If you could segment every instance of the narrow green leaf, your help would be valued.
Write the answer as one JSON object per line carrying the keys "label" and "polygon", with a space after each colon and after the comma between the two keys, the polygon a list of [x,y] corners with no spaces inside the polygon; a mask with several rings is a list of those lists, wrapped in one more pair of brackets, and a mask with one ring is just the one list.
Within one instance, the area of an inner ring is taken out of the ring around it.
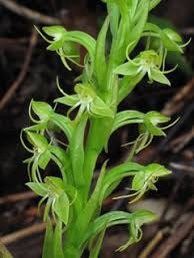
{"label": "narrow green leaf", "polygon": [[83,170],[84,158],[84,137],[85,129],[87,121],[87,115],[83,115],[80,120],[76,126],[73,133],[72,138],[69,145],[70,153],[72,164],[74,179],[77,187],[84,184]]}
{"label": "narrow green leaf", "polygon": [[54,230],[53,243],[53,258],[64,258],[62,244],[63,244],[62,241],[63,232],[62,227],[62,222],[59,221],[58,220]]}
{"label": "narrow green leaf", "polygon": [[138,6],[139,0],[128,0],[128,7],[130,11],[131,17],[131,19],[133,19],[136,13]]}
{"label": "narrow green leaf", "polygon": [[108,14],[110,18],[110,25],[111,31],[113,38],[117,38],[116,37],[118,30],[119,19],[120,15],[118,6],[113,2],[114,3],[108,2],[107,5]]}
{"label": "narrow green leaf", "polygon": [[125,0],[113,0],[113,2],[115,2],[119,8],[120,12],[123,17],[127,17],[128,7],[127,9],[127,4]]}
{"label": "narrow green leaf", "polygon": [[99,256],[99,252],[100,254],[101,247],[103,243],[104,237],[106,230],[106,226],[99,235],[93,239],[90,247],[90,254],[89,258],[98,258]]}
{"label": "narrow green leaf", "polygon": [[[99,33],[96,44],[95,58],[95,62],[94,67],[95,72],[99,87],[102,88],[104,87],[104,83],[106,74],[107,67],[106,60],[106,37],[109,26],[109,18],[108,16],[105,20],[100,32]],[[101,69],[98,68],[101,67]]]}
{"label": "narrow green leaf", "polygon": [[46,233],[45,235],[43,247],[42,258],[53,258],[53,231],[52,224],[50,220],[48,220],[46,229]]}
{"label": "narrow green leaf", "polygon": [[[135,19],[137,22],[135,26],[134,25],[132,31],[129,35],[131,42],[134,41],[137,43],[139,40],[141,36],[148,18],[148,16],[150,1],[148,0],[142,0],[138,6],[136,14]],[[136,45],[135,43],[132,48],[130,50],[132,51]]]}

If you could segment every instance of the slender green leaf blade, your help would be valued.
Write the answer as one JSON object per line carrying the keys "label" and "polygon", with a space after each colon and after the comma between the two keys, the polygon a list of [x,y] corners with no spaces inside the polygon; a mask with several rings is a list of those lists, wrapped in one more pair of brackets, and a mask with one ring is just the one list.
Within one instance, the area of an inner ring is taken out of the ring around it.
{"label": "slender green leaf blade", "polygon": [[48,220],[47,224],[45,237],[43,247],[42,258],[53,258],[53,231],[52,224],[50,220]]}

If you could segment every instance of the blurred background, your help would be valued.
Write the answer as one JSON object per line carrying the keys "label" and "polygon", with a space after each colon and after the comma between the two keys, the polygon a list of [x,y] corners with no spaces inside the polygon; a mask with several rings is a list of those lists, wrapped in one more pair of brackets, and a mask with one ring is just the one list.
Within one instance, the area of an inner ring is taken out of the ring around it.
{"label": "blurred background", "polygon": [[[26,167],[22,162],[27,156],[20,142],[20,132],[22,128],[29,125],[28,108],[31,99],[46,101],[50,103],[58,96],[55,80],[58,74],[68,92],[72,88],[73,80],[80,72],[76,67],[71,73],[65,70],[58,57],[53,53],[46,51],[46,43],[38,36],[33,27],[33,23],[40,28],[44,25],[62,24],[68,29],[77,29],[86,31],[95,37],[106,13],[104,6],[99,0],[49,0],[45,1],[37,0],[0,0],[0,140],[0,242],[6,245],[15,258],[36,258],[40,257],[44,226],[41,221],[41,212],[37,215],[37,208],[38,198],[24,186],[28,179]],[[121,105],[119,109],[136,109],[144,112],[152,110],[156,110],[172,117],[172,119],[180,118],[176,125],[168,130],[167,138],[158,138],[144,151],[137,156],[136,160],[143,164],[155,161],[163,164],[172,170],[172,175],[159,182],[157,192],[150,192],[138,203],[129,206],[127,201],[114,201],[110,198],[104,204],[103,210],[120,208],[132,211],[140,207],[151,209],[158,214],[159,220],[155,223],[145,227],[143,240],[138,244],[131,247],[124,253],[117,253],[113,251],[127,239],[127,229],[119,227],[108,232],[104,245],[101,257],[106,258],[116,257],[123,258],[190,258],[194,257],[194,118],[194,43],[194,0],[163,0],[157,9],[152,14],[152,19],[159,23],[161,27],[172,26],[183,36],[185,42],[192,38],[191,43],[186,47],[184,55],[174,54],[170,55],[167,60],[167,68],[172,68],[177,62],[179,66],[169,77],[172,83],[171,87],[156,85],[148,85],[145,80]],[[129,149],[120,146],[136,136],[136,128],[126,127],[111,137],[108,157],[113,164],[122,161],[129,152]],[[125,181],[118,189],[118,194],[125,189]],[[4,257],[0,250],[0,257]],[[102,154],[103,159],[106,154]]]}

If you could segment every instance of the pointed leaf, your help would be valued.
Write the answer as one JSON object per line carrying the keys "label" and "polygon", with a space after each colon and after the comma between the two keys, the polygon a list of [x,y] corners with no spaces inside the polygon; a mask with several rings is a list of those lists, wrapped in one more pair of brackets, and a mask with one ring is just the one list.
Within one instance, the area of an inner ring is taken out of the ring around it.
{"label": "pointed leaf", "polygon": [[[99,33],[98,38],[96,43],[95,62],[94,68],[98,83],[100,88],[104,87],[104,84],[107,66],[106,63],[106,37],[109,26],[109,17],[107,17]],[[98,68],[101,67],[101,69]]]}
{"label": "pointed leaf", "polygon": [[103,243],[104,237],[106,230],[106,229],[105,227],[103,231],[102,229],[102,231],[98,236],[93,239],[90,247],[90,254],[89,258],[98,258],[99,256],[100,251]]}
{"label": "pointed leaf", "polygon": [[73,176],[77,187],[80,185],[83,185],[85,180],[83,177],[83,173],[84,155],[84,134],[87,121],[87,115],[83,115],[77,125],[73,133],[71,141],[69,146],[71,159],[72,163],[73,172]]}
{"label": "pointed leaf", "polygon": [[119,9],[115,2],[111,3],[111,2],[109,3],[108,1],[107,6],[108,12],[110,19],[110,25],[111,31],[113,38],[115,38],[118,31],[119,17],[120,17],[119,10]]}
{"label": "pointed leaf", "polygon": [[53,230],[52,225],[50,220],[48,220],[46,229],[46,233],[45,235],[43,247],[42,258],[53,258]]}
{"label": "pointed leaf", "polygon": [[59,220],[56,225],[54,230],[53,241],[53,258],[64,258],[62,244],[62,237],[63,235],[62,224]]}

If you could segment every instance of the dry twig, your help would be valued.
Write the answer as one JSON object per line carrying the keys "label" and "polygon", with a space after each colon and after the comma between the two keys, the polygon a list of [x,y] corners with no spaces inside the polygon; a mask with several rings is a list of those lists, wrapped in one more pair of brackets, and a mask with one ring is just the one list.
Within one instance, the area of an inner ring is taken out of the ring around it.
{"label": "dry twig", "polygon": [[27,191],[27,192],[12,194],[6,196],[0,197],[0,205],[8,203],[15,203],[15,202],[27,200],[37,197],[37,195],[36,195],[32,192],[31,191]]}
{"label": "dry twig", "polygon": [[194,214],[192,213],[193,214],[189,214],[182,225],[175,229],[173,233],[173,234],[166,239],[167,240],[162,242],[162,243],[156,251],[149,257],[152,258],[166,258],[175,247],[191,232],[194,226]]}
{"label": "dry twig", "polygon": [[139,258],[148,258],[151,253],[155,248],[161,241],[164,238],[165,234],[170,230],[167,228],[162,230],[161,230],[157,232],[153,239],[149,242],[145,249],[143,250],[139,256]]}
{"label": "dry twig", "polygon": [[0,101],[0,110],[2,110],[5,106],[11,99],[14,94],[23,81],[27,73],[32,56],[34,48],[37,42],[37,33],[35,29],[34,28],[31,36],[29,45],[25,59],[21,68],[21,70],[18,76],[11,86],[10,86],[8,90],[4,95]]}
{"label": "dry twig", "polygon": [[187,27],[189,28],[185,28],[181,30],[181,33],[187,35],[194,35],[194,28],[192,27]]}
{"label": "dry twig", "polygon": [[177,113],[181,110],[184,105],[186,100],[189,100],[194,97],[194,78],[190,81],[177,92],[165,105],[162,111],[161,112],[166,115],[168,116],[172,116],[173,114]]}
{"label": "dry twig", "polygon": [[50,24],[51,25],[56,24],[60,24],[61,22],[59,19],[42,14],[36,11],[32,10],[17,3],[11,0],[0,0],[0,4],[4,6],[4,7],[17,14],[24,17],[29,19],[35,22],[36,23]]}
{"label": "dry twig", "polygon": [[172,149],[174,153],[177,153],[181,151],[194,137],[194,126],[193,126],[190,131],[183,134],[177,138],[175,139],[169,144]]}
{"label": "dry twig", "polygon": [[45,229],[46,227],[46,223],[39,223],[17,231],[10,234],[4,236],[0,238],[1,243],[7,245],[11,243],[15,242],[26,237],[28,237],[34,234],[42,233]]}
{"label": "dry twig", "polygon": [[193,177],[194,175],[194,167],[178,163],[172,162],[171,161],[170,165],[172,168],[183,171],[189,172],[190,173],[188,174],[193,173]]}

